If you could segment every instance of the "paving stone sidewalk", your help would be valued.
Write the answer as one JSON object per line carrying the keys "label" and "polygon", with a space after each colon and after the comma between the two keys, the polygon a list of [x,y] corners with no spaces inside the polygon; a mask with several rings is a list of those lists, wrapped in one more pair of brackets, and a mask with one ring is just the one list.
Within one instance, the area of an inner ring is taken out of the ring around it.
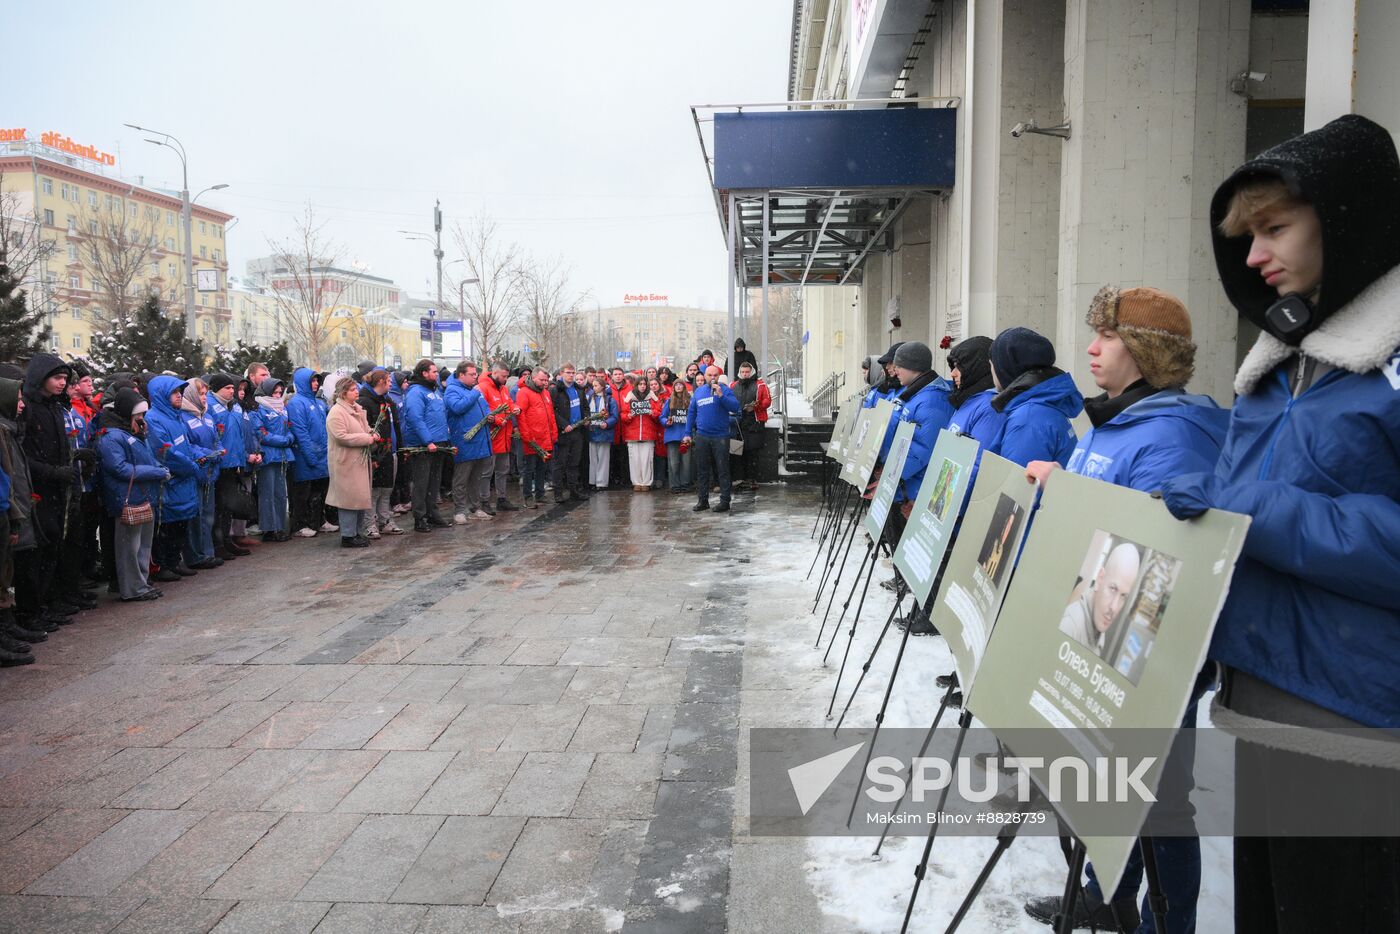
{"label": "paving stone sidewalk", "polygon": [[160,602],[102,605],[36,648],[39,664],[0,672],[0,932],[319,932],[715,931],[729,929],[745,620],[766,609],[748,599],[765,574],[764,554],[807,539],[816,494],[804,488],[767,487],[757,496],[741,494],[730,517],[692,514],[690,497],[619,492],[425,535],[410,534],[349,553],[331,536],[257,548],[255,555],[168,588]]}

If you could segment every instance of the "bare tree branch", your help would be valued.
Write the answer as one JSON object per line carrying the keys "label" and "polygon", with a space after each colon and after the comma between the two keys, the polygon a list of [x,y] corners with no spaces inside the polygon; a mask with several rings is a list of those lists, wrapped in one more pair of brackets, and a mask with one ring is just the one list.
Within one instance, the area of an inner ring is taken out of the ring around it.
{"label": "bare tree branch", "polygon": [[520,284],[517,272],[520,266],[518,246],[505,242],[495,221],[483,213],[464,225],[459,224],[454,227],[453,236],[467,268],[467,272],[460,287],[465,308],[461,310],[465,318],[471,322],[483,364],[489,364],[489,354],[515,322],[519,314]]}
{"label": "bare tree branch", "polygon": [[4,174],[0,171],[0,266],[5,266],[16,281],[24,282],[35,264],[48,259],[55,249],[54,241],[44,238],[42,229],[32,197],[4,188]]}
{"label": "bare tree branch", "polygon": [[342,293],[352,287],[359,277],[355,271],[340,269],[345,249],[325,235],[325,221],[318,221],[313,207],[309,203],[303,214],[295,223],[292,235],[282,242],[268,241],[274,267],[269,274],[269,292],[276,302],[278,322],[293,349],[295,357],[315,365],[323,365],[328,358],[334,317]]}
{"label": "bare tree branch", "polygon": [[[153,276],[150,267],[163,253],[158,245],[155,209],[142,206],[132,199],[111,198],[108,202],[80,207],[69,231],[69,243],[76,247],[77,258],[91,287],[87,290],[98,305],[93,311],[100,323],[125,318],[152,293],[159,295],[159,289],[152,280],[159,279],[158,270]],[[69,288],[67,298],[70,305],[85,305],[84,296]]]}
{"label": "bare tree branch", "polygon": [[537,363],[542,365],[552,361],[561,362],[584,351],[569,325],[585,295],[573,291],[570,281],[571,270],[557,257],[544,263],[526,259],[515,269],[516,287],[520,300],[522,329],[535,348]]}

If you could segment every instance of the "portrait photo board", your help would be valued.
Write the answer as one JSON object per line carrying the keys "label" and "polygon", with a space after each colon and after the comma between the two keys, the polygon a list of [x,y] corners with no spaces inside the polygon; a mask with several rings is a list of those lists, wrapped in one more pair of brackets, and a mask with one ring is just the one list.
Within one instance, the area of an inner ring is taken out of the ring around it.
{"label": "portrait photo board", "polygon": [[940,433],[930,456],[924,477],[894,556],[894,562],[920,606],[927,602],[953,535],[954,529],[965,498],[978,448],[977,442],[944,429]]}
{"label": "portrait photo board", "polygon": [[1038,487],[1026,481],[1024,467],[990,452],[983,452],[974,482],[930,617],[935,628],[945,637],[964,693],[970,689],[1010,581],[1016,558],[1026,534]]}
{"label": "portrait photo board", "polygon": [[[1033,516],[1024,548],[966,700],[966,709],[1004,741],[1015,756],[1052,762],[1058,758],[1152,760],[1141,782],[1155,793],[1174,734],[1185,712],[1249,526],[1249,517],[1213,510],[1187,522],[1174,519],[1159,499],[1137,491],[1062,471],[1052,473]],[[1103,888],[1111,892],[1119,880],[1149,806],[1148,802],[1061,801],[1055,808],[1085,844]],[[1031,767],[1030,779],[1047,794],[1048,769]],[[1122,835],[1095,836],[1084,828],[1123,828]],[[1095,633],[1092,646],[1077,637],[1085,628]]]}

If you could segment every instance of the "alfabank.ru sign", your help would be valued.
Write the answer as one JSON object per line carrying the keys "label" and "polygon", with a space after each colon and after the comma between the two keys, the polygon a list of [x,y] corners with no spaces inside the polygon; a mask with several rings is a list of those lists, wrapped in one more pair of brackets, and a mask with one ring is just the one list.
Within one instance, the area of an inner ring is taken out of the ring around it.
{"label": "alfabank.ru sign", "polygon": [[[47,131],[42,134],[39,141],[42,145],[104,165],[115,166],[115,158],[113,154],[98,149],[94,146],[77,143],[69,137],[54,131]],[[0,142],[23,142],[27,140],[27,128],[0,128]]]}

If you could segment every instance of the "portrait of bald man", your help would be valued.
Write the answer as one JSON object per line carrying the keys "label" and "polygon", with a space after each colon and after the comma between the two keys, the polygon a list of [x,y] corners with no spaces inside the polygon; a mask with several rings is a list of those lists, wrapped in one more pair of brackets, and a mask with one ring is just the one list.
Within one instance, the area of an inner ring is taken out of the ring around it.
{"label": "portrait of bald man", "polygon": [[1136,545],[1124,542],[1114,547],[1092,580],[1065,609],[1059,627],[1061,632],[1073,638],[1102,656],[1106,644],[1105,635],[1119,619],[1133,590],[1141,565],[1141,555]]}

